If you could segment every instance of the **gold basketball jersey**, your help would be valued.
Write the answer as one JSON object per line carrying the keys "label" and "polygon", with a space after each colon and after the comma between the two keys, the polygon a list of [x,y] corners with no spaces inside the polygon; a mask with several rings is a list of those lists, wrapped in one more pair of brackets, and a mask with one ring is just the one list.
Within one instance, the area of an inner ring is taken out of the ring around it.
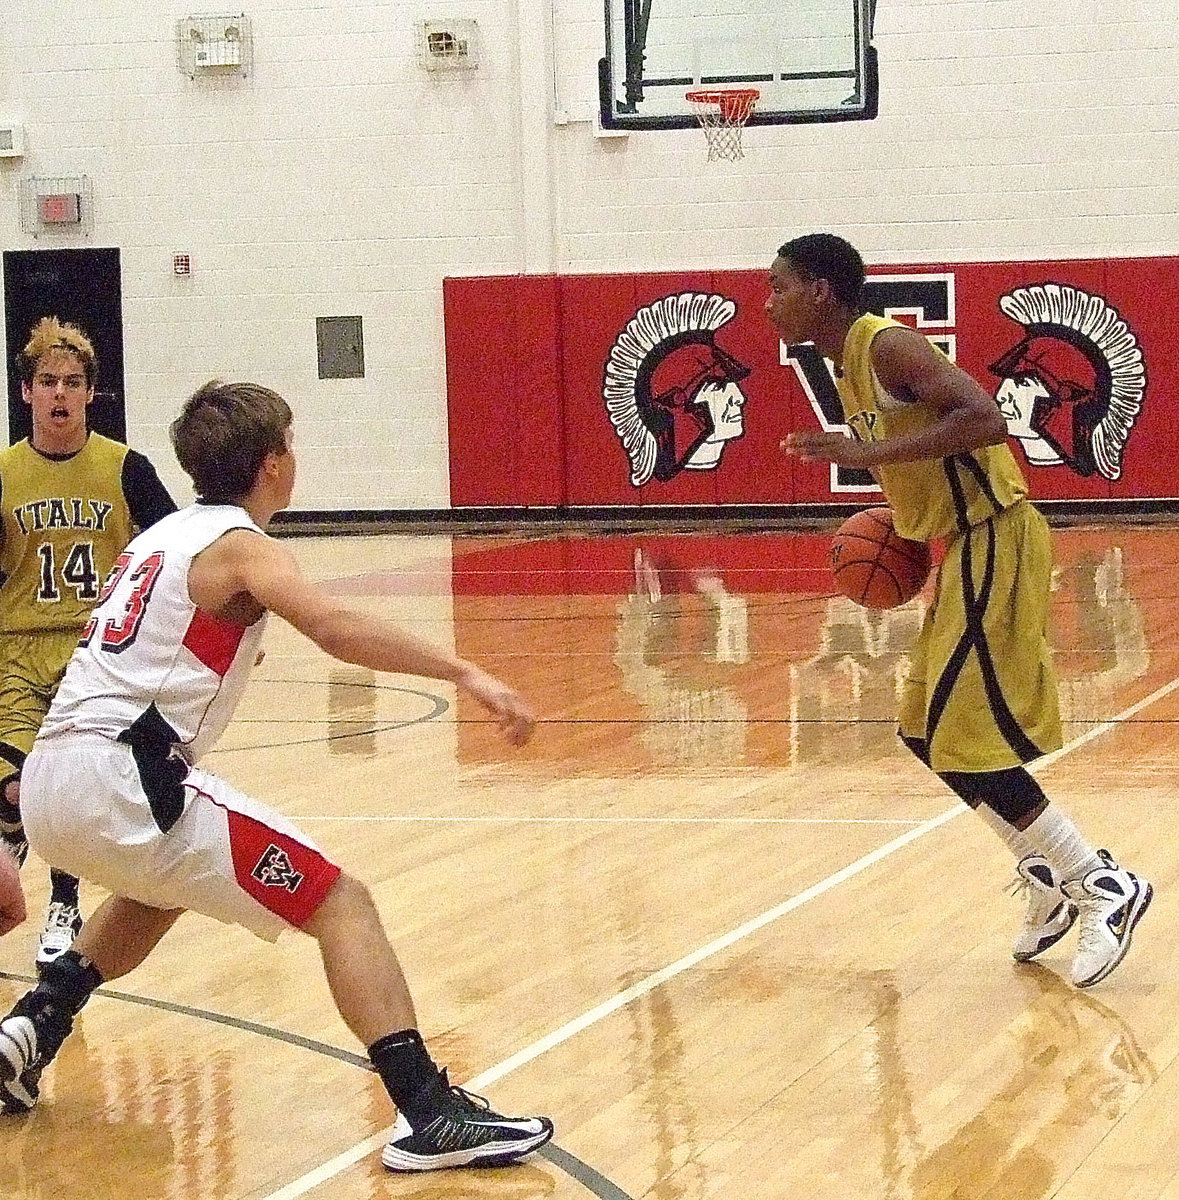
{"label": "gold basketball jersey", "polygon": [[134,534],[132,519],[122,485],[122,469],[128,447],[92,432],[82,450],[66,459],[55,459],[37,452],[26,439],[0,452],[0,503],[2,510],[3,545],[0,549],[0,632],[39,632],[82,629],[97,601],[101,587],[116,558]]}
{"label": "gold basketball jersey", "polygon": [[[1026,483],[1008,445],[987,446],[964,454],[878,466],[872,469],[893,512],[895,528],[903,536],[921,541],[952,535],[1001,511],[1027,495]],[[918,432],[937,421],[937,411],[923,404],[895,399],[881,385],[872,366],[870,347],[879,332],[900,323],[868,313],[852,323],[845,340],[841,376],[835,379],[848,425],[854,438],[868,443]]]}

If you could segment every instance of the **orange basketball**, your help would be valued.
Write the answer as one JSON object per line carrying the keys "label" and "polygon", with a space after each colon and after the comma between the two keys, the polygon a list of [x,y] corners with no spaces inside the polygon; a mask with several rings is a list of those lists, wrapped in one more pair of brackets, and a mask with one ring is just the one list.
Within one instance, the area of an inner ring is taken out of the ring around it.
{"label": "orange basketball", "polygon": [[894,530],[891,511],[884,506],[858,512],[842,524],[834,536],[830,554],[832,570],[838,590],[862,606],[873,609],[889,609],[910,600],[921,590],[931,570],[931,554],[928,544],[900,537]]}

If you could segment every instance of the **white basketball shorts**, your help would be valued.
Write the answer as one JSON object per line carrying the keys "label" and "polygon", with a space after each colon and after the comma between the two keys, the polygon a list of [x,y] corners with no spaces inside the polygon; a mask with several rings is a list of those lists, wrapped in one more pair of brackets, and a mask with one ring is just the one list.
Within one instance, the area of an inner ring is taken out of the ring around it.
{"label": "white basketball shorts", "polygon": [[341,872],[291,821],[206,771],[193,767],[183,779],[184,803],[180,815],[165,833],[156,821],[131,747],[98,735],[78,735],[38,741],[26,761],[21,776],[21,811],[30,845],[48,864],[92,882],[116,894],[158,909],[186,909],[244,927],[269,942],[292,925],[299,927],[314,914]]}

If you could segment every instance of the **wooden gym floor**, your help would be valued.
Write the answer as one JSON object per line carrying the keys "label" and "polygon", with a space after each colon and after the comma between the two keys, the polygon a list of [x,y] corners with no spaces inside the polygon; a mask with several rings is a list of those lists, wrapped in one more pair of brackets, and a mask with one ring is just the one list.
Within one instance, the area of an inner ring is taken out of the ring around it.
{"label": "wooden gym floor", "polygon": [[[1009,957],[1023,906],[1003,892],[1012,868],[1006,849],[896,744],[891,717],[921,601],[876,617],[830,596],[820,534],[311,538],[292,543],[310,575],[363,608],[386,613],[480,661],[527,691],[545,720],[531,746],[514,752],[448,687],[339,666],[277,621],[236,723],[206,765],[294,816],[341,864],[370,883],[407,970],[434,1055],[502,1111],[551,1114],[557,1141],[530,1162],[506,1170],[391,1177],[376,1157],[392,1111],[331,1005],[311,940],[292,934],[273,947],[197,916],[185,917],[145,966],[93,1000],[45,1082],[43,1103],[31,1116],[0,1121],[0,1196],[7,1200],[456,1200],[481,1197],[627,1200],[1043,1200],[1179,1200],[1179,982],[1168,950],[1179,924],[1174,796],[1179,689],[1179,534],[1163,527],[1059,530],[1054,622],[1069,744],[1037,771],[1048,793],[1158,891],[1128,959],[1105,984],[1081,994],[1066,982],[1071,940],[1027,967]],[[36,918],[0,943],[0,1003],[7,1007],[26,986],[47,879],[35,858],[24,871]]]}

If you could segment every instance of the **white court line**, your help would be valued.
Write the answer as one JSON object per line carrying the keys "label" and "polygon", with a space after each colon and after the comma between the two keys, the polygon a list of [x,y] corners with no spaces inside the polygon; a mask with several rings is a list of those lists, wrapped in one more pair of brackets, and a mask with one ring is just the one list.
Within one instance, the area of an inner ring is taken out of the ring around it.
{"label": "white court line", "polygon": [[[463,1084],[476,1092],[557,1046],[655,988],[873,866],[894,853],[967,811],[966,805],[958,804],[912,829],[809,888],[654,973]],[[295,1200],[382,1147],[392,1127],[359,1143],[268,1196],[263,1200]],[[1179,687],[1178,677],[1104,723],[1094,727],[1038,761],[1029,768],[1035,774],[1112,729]]]}
{"label": "white court line", "polygon": [[692,817],[652,817],[500,816],[456,815],[455,816],[419,815],[348,816],[290,814],[290,819],[300,823],[315,821],[328,822],[421,822],[444,823],[594,823],[709,824],[870,824],[912,826],[922,823],[917,819],[819,818]]}

